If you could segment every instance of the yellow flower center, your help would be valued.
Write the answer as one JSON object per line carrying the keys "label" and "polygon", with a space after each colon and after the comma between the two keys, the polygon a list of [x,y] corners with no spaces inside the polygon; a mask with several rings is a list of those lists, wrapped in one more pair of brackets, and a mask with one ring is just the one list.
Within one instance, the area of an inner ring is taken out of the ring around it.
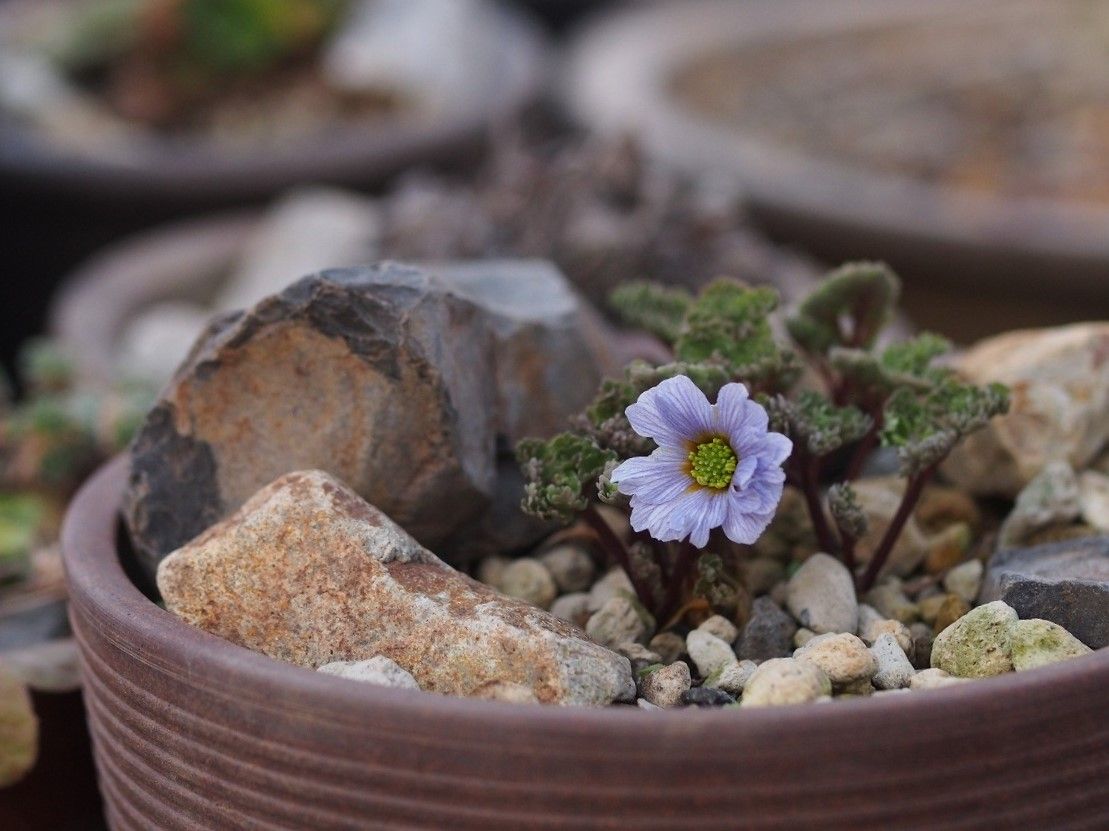
{"label": "yellow flower center", "polygon": [[690,474],[699,486],[721,490],[729,486],[738,462],[737,453],[720,437],[715,437],[710,440],[700,443],[689,454]]}

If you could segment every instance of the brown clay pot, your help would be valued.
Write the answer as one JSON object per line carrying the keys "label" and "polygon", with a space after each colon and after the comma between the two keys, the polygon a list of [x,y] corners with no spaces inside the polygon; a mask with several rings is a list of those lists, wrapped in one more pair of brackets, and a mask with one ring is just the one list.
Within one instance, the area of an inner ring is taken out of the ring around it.
{"label": "brown clay pot", "polygon": [[86,701],[108,818],[114,831],[165,829],[479,829],[489,831],[593,829],[901,829],[1093,829],[1109,813],[1109,721],[1105,717],[1109,651],[1038,670],[930,692],[793,708],[643,712],[633,708],[563,709],[457,699],[372,686],[280,663],[185,625],[142,595],[126,574],[129,561],[119,542],[117,508],[128,471],[121,457],[93,476],[72,504],[62,536],[71,595],[71,620],[82,650]]}
{"label": "brown clay pot", "polygon": [[940,20],[1035,11],[1038,1],[988,0],[970,5],[959,0],[852,0],[749,2],[694,0],[632,7],[607,14],[584,30],[569,50],[563,95],[578,120],[601,132],[636,135],[657,158],[710,176],[738,180],[746,190],[753,217],[774,237],[800,246],[827,262],[863,258],[888,260],[906,279],[906,307],[916,322],[964,341],[1004,329],[1098,318],[1109,310],[1109,206],[1049,196],[1016,198],[926,181],[907,174],[841,160],[766,139],[751,125],[716,120],[680,98],[675,90],[686,71],[713,56],[776,46],[787,48],[812,40],[825,50],[838,38],[895,26],[923,28]]}

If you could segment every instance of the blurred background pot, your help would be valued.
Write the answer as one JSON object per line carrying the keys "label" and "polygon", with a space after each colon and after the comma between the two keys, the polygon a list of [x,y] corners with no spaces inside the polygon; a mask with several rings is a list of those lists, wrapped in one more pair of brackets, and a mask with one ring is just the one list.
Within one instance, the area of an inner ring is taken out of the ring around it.
{"label": "blurred background pot", "polygon": [[188,626],[141,594],[129,577],[133,563],[119,542],[117,509],[127,475],[127,460],[120,457],[91,479],[71,506],[63,536],[73,627],[80,645],[89,718],[109,823],[115,830],[269,828],[583,829],[613,826],[650,829],[778,829],[945,828],[953,815],[966,829],[1094,827],[1104,816],[1109,728],[1104,718],[1104,693],[1109,683],[1109,653],[1103,652],[1048,667],[925,693],[800,707],[647,713],[630,708],[578,709],[481,702],[363,684],[280,663]]}
{"label": "blurred background pot", "polygon": [[964,340],[1004,328],[1094,318],[1109,312],[1109,48],[1109,14],[1104,4],[1089,0],[922,4],[904,0],[736,2],[700,0],[612,12],[584,31],[570,52],[564,87],[568,103],[580,120],[603,132],[633,132],[655,156],[713,176],[737,178],[746,190],[754,217],[776,237],[796,243],[828,261],[865,257],[886,259],[907,278],[906,303],[915,321]]}
{"label": "blurred background pot", "polygon": [[[192,212],[265,199],[298,182],[328,182],[374,187],[396,171],[421,162],[460,164],[474,159],[492,129],[534,99],[545,81],[545,50],[541,33],[524,13],[483,0],[349,2],[349,15],[322,49],[318,74],[333,75],[375,104],[366,117],[339,117],[318,103],[324,93],[300,82],[277,81],[254,92],[239,90],[243,105],[228,111],[249,110],[259,122],[242,128],[223,124],[170,132],[132,125],[56,75],[46,59],[20,39],[21,32],[57,29],[49,16],[89,7],[89,3],[13,0],[0,6],[0,186],[0,219],[6,230],[0,255],[20,280],[5,282],[2,352],[11,356],[17,343],[41,328],[41,312],[56,278],[93,250],[124,233]],[[100,3],[109,9],[129,3]]]}

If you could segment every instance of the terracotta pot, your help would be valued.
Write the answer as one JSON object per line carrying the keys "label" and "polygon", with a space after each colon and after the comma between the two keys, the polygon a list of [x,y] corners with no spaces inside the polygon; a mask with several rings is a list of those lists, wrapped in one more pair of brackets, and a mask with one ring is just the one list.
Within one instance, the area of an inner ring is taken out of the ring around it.
{"label": "terracotta pot", "polygon": [[858,257],[886,259],[906,277],[909,311],[918,323],[964,339],[1009,328],[1104,316],[1109,278],[1109,205],[1056,198],[1011,198],[934,183],[870,166],[854,165],[771,141],[741,122],[714,119],[679,98],[674,89],[683,72],[710,56],[816,40],[827,51],[842,36],[879,29],[1022,10],[1036,9],[1037,4],[997,0],[969,5],[958,0],[924,3],[907,0],[782,0],[740,3],[729,0],[695,0],[610,13],[585,30],[570,50],[563,94],[578,119],[601,132],[636,134],[658,158],[710,175],[737,178],[747,191],[754,217],[776,237],[798,244],[829,262]]}
{"label": "terracotta pot", "polygon": [[117,508],[128,471],[122,457],[91,478],[72,504],[63,535],[73,626],[82,649],[86,701],[109,822],[114,829],[445,829],[702,829],[901,829],[1094,828],[1109,812],[1109,722],[1105,718],[1109,650],[1047,668],[927,693],[782,709],[644,712],[628,707],[590,710],[507,705],[375,687],[273,661],[184,624],[140,593],[128,576],[131,560],[120,545]]}

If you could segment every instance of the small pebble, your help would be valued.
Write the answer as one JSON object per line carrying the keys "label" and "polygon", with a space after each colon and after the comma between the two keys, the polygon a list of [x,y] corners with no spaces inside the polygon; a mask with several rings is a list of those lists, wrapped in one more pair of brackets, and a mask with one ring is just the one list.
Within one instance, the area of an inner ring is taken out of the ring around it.
{"label": "small pebble", "polygon": [[794,634],[797,630],[797,626],[793,619],[787,614],[769,597],[763,595],[753,601],[749,618],[736,644],[736,652],[739,658],[761,661],[772,658],[785,657],[791,654]]}
{"label": "small pebble", "polygon": [[907,687],[915,673],[914,668],[900,645],[893,635],[885,634],[878,638],[870,650],[877,663],[877,671],[872,678],[872,682],[876,688],[886,690]]}
{"label": "small pebble", "polygon": [[588,608],[591,613],[597,611],[611,598],[619,594],[635,597],[635,590],[626,573],[620,567],[614,567],[591,587],[589,594],[589,604]]}
{"label": "small pebble", "polygon": [[947,599],[946,593],[937,593],[918,600],[918,606],[921,620],[931,626],[936,620],[943,605]]}
{"label": "small pebble", "polygon": [[940,607],[933,624],[933,630],[938,634],[972,610],[970,604],[961,597],[955,594],[947,594]]}
{"label": "small pebble", "polygon": [[994,601],[972,610],[939,633],[933,644],[931,659],[932,666],[959,677],[987,677],[1002,674],[1013,669],[1011,654],[1011,631],[1018,618],[1016,612],[1004,602]]}
{"label": "small pebble", "polygon": [[907,625],[919,619],[919,607],[907,598],[903,592],[899,581],[890,580],[871,589],[866,596],[866,601],[878,611],[884,618],[897,620]]}
{"label": "small pebble", "polygon": [[845,633],[818,635],[794,653],[793,657],[797,660],[811,663],[819,667],[828,677],[834,686],[840,687],[871,678],[878,668],[875,658],[865,644],[856,635]]}
{"label": "small pebble", "polygon": [[807,703],[831,694],[831,682],[821,669],[810,663],[789,658],[782,658],[765,661],[745,684],[741,706],[772,706]]}
{"label": "small pebble", "polygon": [[730,621],[720,615],[713,615],[703,622],[696,628],[714,635],[729,644],[734,643],[739,633],[738,628]]}
{"label": "small pebble", "polygon": [[726,665],[737,662],[737,658],[730,644],[704,630],[696,629],[688,634],[686,641],[686,650],[696,667],[701,678],[706,678]]}
{"label": "small pebble", "polygon": [[512,561],[502,555],[494,555],[481,558],[476,571],[476,577],[479,581],[500,591],[502,575]]}
{"label": "small pebble", "polygon": [[884,620],[887,619],[872,606],[866,603],[860,603],[857,621],[856,633],[861,635],[872,622]]}
{"label": "small pebble", "polygon": [[787,592],[787,607],[799,624],[819,634],[853,631],[857,625],[858,608],[852,575],[842,563],[827,554],[817,553],[805,561],[789,581]]}
{"label": "small pebble", "polygon": [[544,565],[537,560],[525,557],[511,562],[500,575],[500,590],[506,595],[523,600],[543,609],[548,609],[558,595],[558,589],[550,573]]}
{"label": "small pebble", "polygon": [[647,645],[649,649],[659,655],[662,663],[672,663],[685,653],[685,639],[676,633],[669,631],[656,634]]}
{"label": "small pebble", "polygon": [[961,564],[950,570],[944,578],[943,585],[947,591],[960,597],[969,604],[973,604],[978,595],[982,582],[984,571],[984,564],[979,560],[975,559]]}
{"label": "small pebble", "polygon": [[589,596],[586,592],[575,592],[560,596],[554,601],[549,610],[554,616],[583,628],[590,616],[588,609]]}
{"label": "small pebble", "polygon": [[929,668],[931,663],[931,654],[935,633],[930,625],[922,622],[916,622],[909,627],[912,638],[912,652],[909,656],[914,668],[919,670]]}
{"label": "small pebble", "polygon": [[596,571],[594,563],[589,554],[578,545],[562,544],[545,551],[538,560],[547,568],[560,591],[564,593],[586,591],[592,586]]}
{"label": "small pebble", "polygon": [[380,655],[369,659],[357,661],[337,661],[320,666],[317,671],[350,679],[378,685],[419,690],[419,684],[410,673],[391,659]]}
{"label": "small pebble", "polygon": [[521,684],[503,681],[496,681],[485,685],[473,693],[471,697],[484,700],[497,701],[514,704],[539,704],[538,699],[531,688]]}
{"label": "small pebble", "polygon": [[643,698],[638,698],[636,703],[639,709],[656,711],[663,709]]}
{"label": "small pebble", "polygon": [[585,628],[586,633],[599,644],[612,648],[629,641],[639,642],[645,640],[650,633],[647,624],[631,599],[625,596],[617,595],[608,599],[601,608],[588,619]]}
{"label": "small pebble", "polygon": [[973,541],[973,531],[970,525],[964,522],[957,522],[947,527],[929,539],[924,565],[927,574],[939,574],[963,561]]}
{"label": "small pebble", "polygon": [[890,619],[886,620],[881,620],[872,621],[859,635],[867,645],[872,646],[883,635],[887,634],[893,636],[903,651],[907,654],[913,649],[913,638],[909,627],[898,621]]}
{"label": "small pebble", "polygon": [[633,642],[624,642],[615,647],[614,651],[628,658],[632,666],[633,672],[645,667],[663,663],[661,656],[639,643]]}
{"label": "small pebble", "polygon": [[742,563],[741,570],[746,587],[752,595],[761,595],[770,592],[774,586],[785,579],[785,568],[778,560],[768,557],[756,557]]}
{"label": "small pebble", "polygon": [[864,697],[875,694],[875,688],[870,678],[863,678],[839,688],[837,698]]}
{"label": "small pebble", "polygon": [[671,664],[651,667],[639,674],[638,683],[640,696],[655,705],[665,708],[677,706],[683,702],[683,694],[689,690],[691,685],[691,675],[688,665],[680,661]]}
{"label": "small pebble", "polygon": [[1011,653],[1014,670],[1021,671],[1031,669],[1088,654],[1093,651],[1060,625],[1039,618],[1015,622],[1011,630]]}
{"label": "small pebble", "polygon": [[753,661],[747,659],[740,662],[726,665],[705,680],[703,686],[721,689],[733,695],[739,695],[747,682],[759,666]]}
{"label": "small pebble", "polygon": [[[795,649],[803,647],[817,635],[813,631],[804,627],[800,627],[794,634],[792,641]],[[777,657],[786,657],[784,656],[774,656]]]}
{"label": "small pebble", "polygon": [[681,696],[681,703],[687,706],[706,707],[717,707],[729,705],[735,703],[735,698],[722,690],[702,686],[686,690]]}
{"label": "small pebble", "polygon": [[909,687],[912,691],[937,689],[965,682],[971,679],[955,677],[941,669],[933,668],[927,668],[916,672],[910,680]]}

